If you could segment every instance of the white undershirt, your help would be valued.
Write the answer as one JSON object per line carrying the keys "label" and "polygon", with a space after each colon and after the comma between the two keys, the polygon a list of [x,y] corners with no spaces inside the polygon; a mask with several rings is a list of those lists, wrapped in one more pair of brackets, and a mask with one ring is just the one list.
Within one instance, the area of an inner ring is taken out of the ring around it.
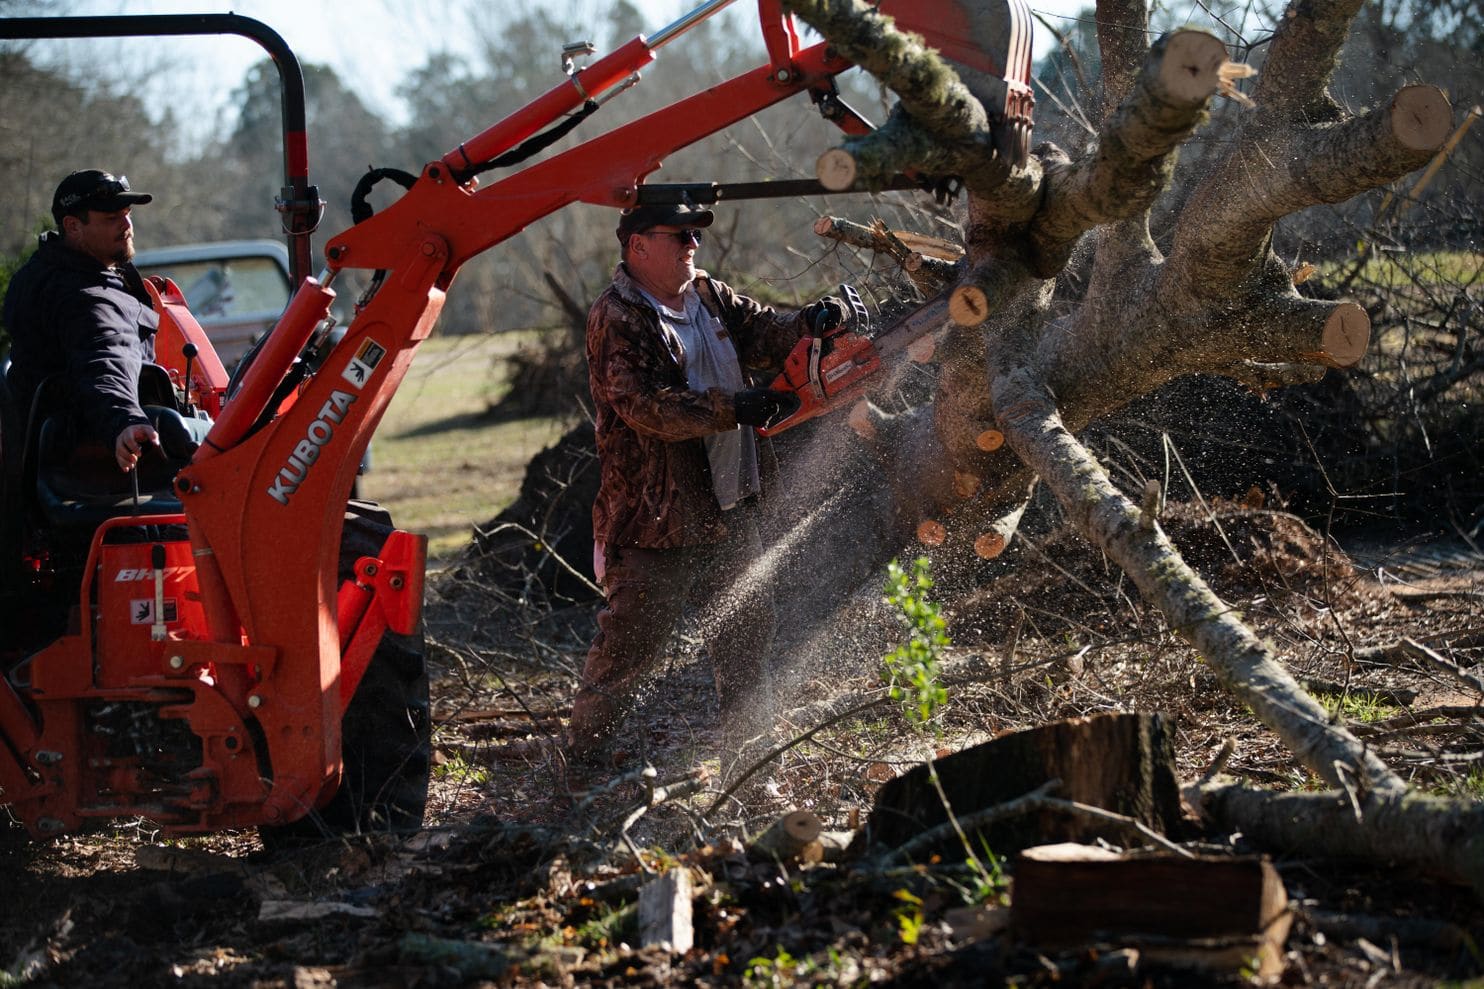
{"label": "white undershirt", "polygon": [[[681,310],[672,309],[641,287],[640,292],[659,314],[662,332],[670,338],[672,352],[677,350],[688,388],[701,393],[713,387],[736,393],[746,385],[732,338],[719,319],[706,310],[693,283],[683,293]],[[750,427],[740,427],[703,437],[713,479],[713,491],[722,510],[734,508],[737,503],[760,492],[760,485],[755,434]]]}

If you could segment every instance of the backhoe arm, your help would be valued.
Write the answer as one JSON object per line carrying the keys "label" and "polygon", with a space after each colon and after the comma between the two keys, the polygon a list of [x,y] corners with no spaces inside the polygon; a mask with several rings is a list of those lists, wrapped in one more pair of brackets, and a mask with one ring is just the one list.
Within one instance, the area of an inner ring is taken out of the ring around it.
{"label": "backhoe arm", "polygon": [[[343,707],[367,650],[366,638],[346,637],[338,627],[355,609],[342,613],[335,577],[343,514],[361,456],[421,341],[429,335],[461,264],[574,201],[622,208],[637,203],[639,184],[670,154],[799,92],[831,93],[833,77],[852,66],[824,42],[800,49],[793,22],[773,0],[758,3],[770,62],[481,188],[474,173],[571,112],[621,85],[654,57],[654,49],[732,1],[713,0],[649,40],[639,37],[564,81],[536,101],[428,164],[400,200],[329,241],[325,274],[305,283],[178,486],[199,567],[202,599],[214,640],[268,646],[277,653],[271,677],[222,686],[236,707],[260,726],[273,769],[267,816],[290,820],[334,791]],[[361,304],[347,332],[286,411],[268,413],[279,383],[328,312],[334,278],[346,268],[377,271],[374,294]],[[900,4],[899,20],[951,31],[958,0],[923,0]],[[854,114],[840,114],[841,129],[860,130],[865,124]],[[1023,0],[993,0],[989,5],[1024,10]]]}

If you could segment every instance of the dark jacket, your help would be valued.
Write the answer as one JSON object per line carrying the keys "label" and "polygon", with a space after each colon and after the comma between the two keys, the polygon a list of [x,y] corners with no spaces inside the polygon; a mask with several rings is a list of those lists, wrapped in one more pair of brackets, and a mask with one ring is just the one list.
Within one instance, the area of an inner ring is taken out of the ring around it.
{"label": "dark jacket", "polygon": [[38,250],[12,277],[4,302],[3,318],[12,338],[10,382],[23,416],[27,415],[36,389],[44,378],[60,374],[65,379],[67,408],[71,409],[81,437],[97,440],[111,447],[124,427],[148,422],[137,400],[141,364],[153,359],[158,319],[137,270],[127,263],[112,269],[63,245],[60,233],[49,232],[41,236]]}
{"label": "dark jacket", "polygon": [[[593,509],[594,539],[607,545],[667,548],[716,542],[727,534],[713,491],[703,437],[737,427],[732,394],[718,388],[699,393],[688,389],[678,355],[672,354],[661,333],[658,315],[621,264],[610,286],[595,300],[587,321],[587,354],[600,468],[600,488]],[[777,372],[796,340],[807,331],[809,307],[799,313],[779,314],[699,272],[695,281],[702,302],[731,334],[744,370]]]}

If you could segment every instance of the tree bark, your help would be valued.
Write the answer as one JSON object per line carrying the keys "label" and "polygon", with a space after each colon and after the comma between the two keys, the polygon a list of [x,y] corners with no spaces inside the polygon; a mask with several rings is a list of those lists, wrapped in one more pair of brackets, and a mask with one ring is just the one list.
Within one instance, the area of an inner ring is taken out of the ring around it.
{"label": "tree bark", "polygon": [[1484,804],[1411,792],[1375,793],[1361,799],[1346,791],[1280,794],[1227,783],[1212,783],[1186,788],[1186,799],[1211,821],[1229,831],[1240,831],[1251,841],[1272,850],[1336,860],[1398,862],[1469,885],[1484,896]]}

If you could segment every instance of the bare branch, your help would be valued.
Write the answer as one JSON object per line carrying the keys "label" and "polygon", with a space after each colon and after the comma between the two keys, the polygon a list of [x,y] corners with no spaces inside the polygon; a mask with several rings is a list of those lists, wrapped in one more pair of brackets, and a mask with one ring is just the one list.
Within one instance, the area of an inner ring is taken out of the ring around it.
{"label": "bare branch", "polygon": [[1339,109],[1328,95],[1327,87],[1337,63],[1339,51],[1348,33],[1351,22],[1364,4],[1364,0],[1292,0],[1269,47],[1269,52],[1253,96],[1266,113],[1285,120],[1302,118],[1309,120],[1331,119],[1339,114]]}
{"label": "bare branch", "polygon": [[1259,258],[1274,221],[1315,204],[1339,202],[1396,179],[1423,165],[1449,137],[1452,110],[1445,95],[1437,87],[1419,85],[1403,88],[1388,105],[1342,122],[1301,129],[1295,134],[1237,142],[1193,197],[1182,217],[1171,256],[1171,270],[1189,271],[1194,291],[1229,296]]}
{"label": "bare branch", "polygon": [[1180,31],[1155,43],[1130,95],[1108,119],[1102,131],[1097,152],[1065,167],[1046,169],[1047,202],[1031,229],[1036,272],[1047,277],[1065,263],[1066,246],[1095,226],[1143,213],[1169,183],[1179,145],[1205,120],[1207,106],[1220,85],[1220,68],[1227,63],[1225,48],[1216,37],[1200,31]]}

